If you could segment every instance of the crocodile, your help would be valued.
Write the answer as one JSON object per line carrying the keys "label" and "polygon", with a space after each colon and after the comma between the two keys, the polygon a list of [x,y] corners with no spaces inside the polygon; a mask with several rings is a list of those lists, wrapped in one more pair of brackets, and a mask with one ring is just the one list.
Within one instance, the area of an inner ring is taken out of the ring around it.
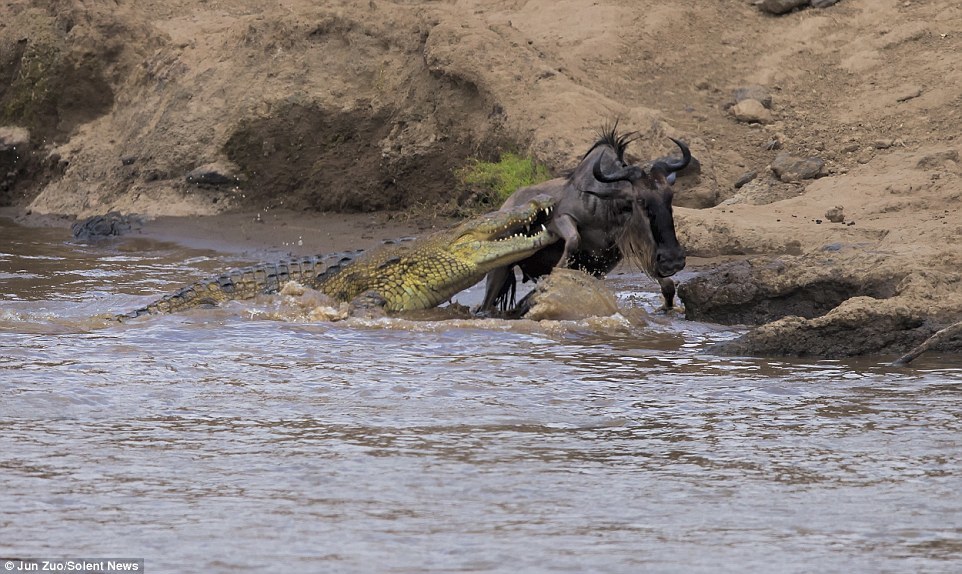
{"label": "crocodile", "polygon": [[233,270],[216,277],[197,281],[136,310],[114,317],[121,321],[147,315],[172,313],[198,307],[211,306],[231,300],[254,298],[257,294],[277,292],[290,280],[319,291],[336,300],[383,307],[386,311],[408,311],[432,308],[448,300],[454,295],[482,280],[489,271],[520,261],[558,239],[546,226],[557,200],[547,196],[539,196],[514,209],[489,213],[467,220],[452,228],[434,233],[423,238],[385,244],[377,249],[341,254],[332,265],[330,256],[309,256]]}

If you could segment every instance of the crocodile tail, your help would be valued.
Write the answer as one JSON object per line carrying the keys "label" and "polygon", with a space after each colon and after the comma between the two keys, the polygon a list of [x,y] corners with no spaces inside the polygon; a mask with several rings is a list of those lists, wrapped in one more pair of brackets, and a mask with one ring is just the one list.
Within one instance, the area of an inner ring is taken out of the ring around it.
{"label": "crocodile tail", "polygon": [[[201,280],[186,286],[147,305],[125,314],[117,315],[116,320],[122,321],[148,315],[173,313],[199,307],[208,307],[232,300],[251,299],[257,295],[278,292],[288,281],[295,281],[311,288],[318,288],[325,278],[337,271],[353,255],[338,254],[334,255],[295,258],[273,263],[260,264],[230,271],[220,276]],[[330,264],[333,256],[335,263]]]}

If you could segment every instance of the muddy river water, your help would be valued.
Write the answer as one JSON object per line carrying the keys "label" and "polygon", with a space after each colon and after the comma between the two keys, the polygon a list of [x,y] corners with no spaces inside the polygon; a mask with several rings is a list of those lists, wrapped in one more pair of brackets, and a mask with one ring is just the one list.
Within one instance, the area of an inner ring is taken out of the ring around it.
{"label": "muddy river water", "polygon": [[[467,320],[351,319],[329,323],[269,312],[271,301],[232,303],[223,308],[110,324],[93,316],[129,310],[187,282],[247,262],[231,255],[132,238],[101,245],[72,245],[65,230],[27,229],[0,221],[0,559],[141,558],[148,572],[811,572],[962,572],[962,369],[956,361],[925,356],[910,368],[892,369],[881,359],[805,362],[716,356],[707,351],[711,342],[738,335],[736,329],[669,319],[612,318],[570,322]],[[610,279],[624,307],[650,307],[656,300],[647,279],[629,274]],[[463,299],[477,301],[477,287]]]}

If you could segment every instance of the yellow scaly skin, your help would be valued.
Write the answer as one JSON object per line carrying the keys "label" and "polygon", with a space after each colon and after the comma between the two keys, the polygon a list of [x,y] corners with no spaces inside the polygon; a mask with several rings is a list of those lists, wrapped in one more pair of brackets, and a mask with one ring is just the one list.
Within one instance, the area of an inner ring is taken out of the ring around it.
{"label": "yellow scaly skin", "polygon": [[[391,311],[417,310],[431,308],[448,300],[454,295],[480,281],[488,271],[521,260],[554,241],[556,237],[535,221],[540,217],[545,223],[555,200],[543,195],[514,210],[490,213],[464,222],[450,230],[439,232],[419,240],[386,248],[364,255],[319,285],[318,289],[337,300],[350,301],[365,293],[371,293],[384,300],[384,308]],[[523,229],[534,224],[537,228],[536,232],[525,235]]]}
{"label": "yellow scaly skin", "polygon": [[463,222],[452,229],[437,232],[424,238],[389,245],[358,255],[346,255],[332,265],[326,265],[330,258],[308,257],[236,270],[215,278],[196,282],[131,313],[116,316],[119,321],[147,314],[172,313],[196,307],[214,305],[230,300],[251,298],[261,293],[277,292],[287,282],[293,280],[318,290],[337,300],[350,302],[363,298],[366,304],[375,303],[390,311],[405,311],[427,309],[443,303],[462,290],[480,281],[489,271],[522,260],[558,238],[544,228],[556,200],[547,196],[539,196],[512,210],[492,212]]}

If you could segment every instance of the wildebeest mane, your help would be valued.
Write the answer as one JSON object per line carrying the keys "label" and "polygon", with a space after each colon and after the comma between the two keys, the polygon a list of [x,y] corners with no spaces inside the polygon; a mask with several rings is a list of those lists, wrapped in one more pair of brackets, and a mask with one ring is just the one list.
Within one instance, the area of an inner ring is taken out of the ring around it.
{"label": "wildebeest mane", "polygon": [[599,138],[584,155],[582,159],[588,155],[595,149],[600,146],[607,146],[615,150],[618,160],[624,163],[624,154],[627,147],[630,143],[640,137],[639,132],[630,132],[619,135],[617,130],[619,121],[617,120],[611,124],[606,124],[601,130],[599,134]]}
{"label": "wildebeest mane", "polygon": [[[615,152],[618,162],[625,163],[624,154],[628,145],[640,137],[639,132],[628,132],[620,135],[617,130],[619,121],[615,120],[613,123],[604,125],[598,134],[598,138],[582,157],[582,161],[597,148],[602,147],[609,147]],[[566,178],[570,179],[574,174],[577,168],[575,168],[563,174]]]}

